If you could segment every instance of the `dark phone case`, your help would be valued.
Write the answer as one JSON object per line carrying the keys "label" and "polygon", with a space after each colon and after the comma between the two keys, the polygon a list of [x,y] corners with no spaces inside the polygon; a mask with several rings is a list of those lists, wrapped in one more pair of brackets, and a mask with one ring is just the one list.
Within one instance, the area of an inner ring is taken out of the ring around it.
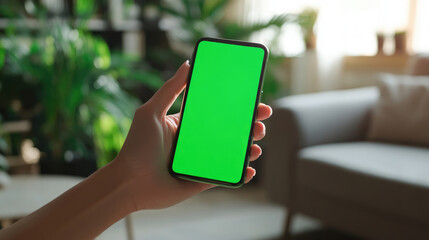
{"label": "dark phone case", "polygon": [[180,133],[180,129],[182,120],[182,115],[184,107],[186,103],[187,96],[189,85],[193,70],[194,63],[198,47],[200,42],[205,41],[217,42],[222,43],[246,46],[256,47],[260,48],[264,50],[264,56],[263,63],[260,76],[258,89],[257,96],[253,112],[253,117],[252,122],[255,122],[256,118],[257,108],[260,102],[260,97],[262,92],[262,88],[266,65],[269,51],[266,46],[262,44],[242,41],[225,39],[204,37],[198,40],[194,49],[193,55],[192,59],[190,63],[190,69],[181,108],[181,113],[177,131],[176,135],[173,142],[172,150],[168,167],[168,170],[172,176],[182,179],[198,182],[233,188],[237,188],[242,186],[246,177],[246,170],[249,164],[250,149],[253,143],[253,136],[254,124],[251,125],[251,127],[246,153],[246,158],[244,164],[241,178],[239,182],[233,183],[221,181],[194,176],[178,173],[174,172],[172,168],[174,156],[178,139]]}

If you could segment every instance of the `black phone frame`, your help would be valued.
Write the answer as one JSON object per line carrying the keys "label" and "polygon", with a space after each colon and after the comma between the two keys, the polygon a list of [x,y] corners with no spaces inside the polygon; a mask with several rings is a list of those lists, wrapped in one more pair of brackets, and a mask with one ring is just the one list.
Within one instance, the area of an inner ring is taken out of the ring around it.
{"label": "black phone frame", "polygon": [[[249,164],[249,160],[251,147],[253,143],[253,138],[254,124],[256,119],[257,113],[257,108],[260,102],[260,95],[261,97],[263,83],[266,66],[269,52],[267,47],[263,44],[250,42],[226,39],[219,38],[203,37],[197,41],[193,52],[193,56],[190,63],[190,69],[187,78],[187,83],[184,94],[181,108],[181,112],[178,126],[176,134],[172,146],[168,168],[169,173],[173,176],[182,179],[199,182],[217,185],[227,187],[233,188],[237,188],[243,185],[246,177],[246,170]],[[258,88],[257,95],[255,102],[251,126],[245,158],[242,174],[240,180],[236,183],[227,182],[190,175],[175,172],[172,168],[179,134],[180,134],[181,123],[183,118],[184,109],[186,105],[187,95],[189,88],[193,70],[194,64],[199,44],[204,41],[208,41],[228,44],[245,46],[254,47],[260,48],[264,50],[264,55],[262,67],[260,75]]]}

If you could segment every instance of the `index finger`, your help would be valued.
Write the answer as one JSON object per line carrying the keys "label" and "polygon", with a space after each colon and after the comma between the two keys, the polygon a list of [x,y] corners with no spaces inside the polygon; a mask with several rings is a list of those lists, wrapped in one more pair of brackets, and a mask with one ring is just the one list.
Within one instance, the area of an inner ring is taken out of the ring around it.
{"label": "index finger", "polygon": [[262,121],[260,120],[264,120],[268,118],[272,115],[272,108],[270,106],[263,103],[261,103],[258,105],[257,112],[257,120]]}

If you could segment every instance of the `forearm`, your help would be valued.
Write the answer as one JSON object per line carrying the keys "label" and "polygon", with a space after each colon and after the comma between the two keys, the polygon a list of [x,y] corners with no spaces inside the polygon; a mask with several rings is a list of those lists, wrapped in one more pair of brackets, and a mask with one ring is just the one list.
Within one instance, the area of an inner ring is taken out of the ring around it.
{"label": "forearm", "polygon": [[134,207],[129,199],[131,180],[121,168],[119,164],[112,163],[98,171],[48,204],[16,223],[0,232],[0,239],[93,239],[114,223],[132,212]]}

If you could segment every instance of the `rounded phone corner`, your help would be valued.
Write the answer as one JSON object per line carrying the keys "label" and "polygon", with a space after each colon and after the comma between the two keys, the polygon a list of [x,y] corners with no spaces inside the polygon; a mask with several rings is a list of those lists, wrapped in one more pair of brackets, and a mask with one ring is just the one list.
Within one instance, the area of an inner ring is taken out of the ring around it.
{"label": "rounded phone corner", "polygon": [[245,178],[246,178],[245,174],[242,174],[242,177],[238,180],[240,181],[233,183],[235,182],[230,182],[228,185],[228,187],[235,188],[239,188],[243,186],[245,182]]}
{"label": "rounded phone corner", "polygon": [[169,164],[168,167],[168,171],[170,175],[177,178],[178,177],[177,174],[173,169],[173,165],[171,164]]}
{"label": "rounded phone corner", "polygon": [[201,42],[206,41],[213,41],[214,38],[206,37],[201,37],[203,38],[199,38],[195,44],[195,49],[198,47]]}
{"label": "rounded phone corner", "polygon": [[264,55],[267,56],[269,55],[269,50],[267,46],[265,44],[261,43],[255,43],[255,47],[256,46],[260,48],[264,51]]}

